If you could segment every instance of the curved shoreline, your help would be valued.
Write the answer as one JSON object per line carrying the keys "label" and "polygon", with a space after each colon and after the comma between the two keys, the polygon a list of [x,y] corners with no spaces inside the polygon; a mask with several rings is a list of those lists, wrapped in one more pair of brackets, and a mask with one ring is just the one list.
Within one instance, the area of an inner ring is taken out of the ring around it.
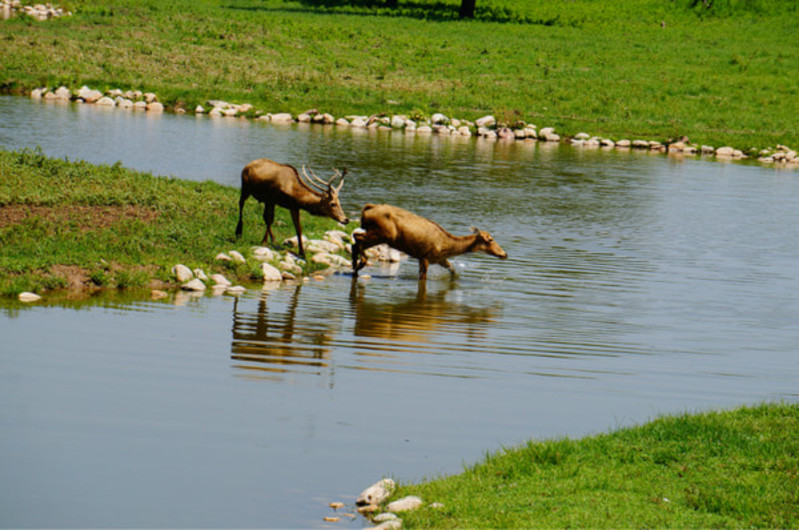
{"label": "curved shoreline", "polygon": [[784,145],[766,148],[753,148],[745,152],[730,146],[718,147],[694,144],[686,137],[665,141],[621,138],[613,139],[582,132],[570,137],[558,134],[553,127],[539,127],[520,121],[510,124],[501,123],[491,114],[472,120],[453,118],[437,113],[429,117],[380,113],[369,116],[349,115],[338,118],[313,108],[295,116],[285,112],[274,113],[260,110],[247,103],[238,104],[220,100],[209,100],[206,107],[199,105],[192,110],[181,107],[169,107],[158,101],[158,95],[135,90],[110,89],[104,93],[86,86],[76,89],[61,86],[54,89],[47,87],[35,88],[29,91],[29,98],[36,100],[74,102],[156,113],[167,111],[182,114],[192,112],[196,115],[215,118],[236,117],[281,124],[303,123],[377,130],[403,134],[475,137],[498,141],[538,141],[569,144],[577,148],[601,149],[638,150],[681,156],[713,158],[722,161],[754,159],[763,166],[783,169],[799,169],[799,157],[796,150]]}

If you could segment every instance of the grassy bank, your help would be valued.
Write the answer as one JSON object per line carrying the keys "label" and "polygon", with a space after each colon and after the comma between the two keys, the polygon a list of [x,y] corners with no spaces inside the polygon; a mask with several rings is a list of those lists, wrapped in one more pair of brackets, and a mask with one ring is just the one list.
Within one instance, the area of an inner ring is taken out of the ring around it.
{"label": "grassy bank", "polygon": [[44,86],[138,89],[157,93],[169,106],[191,108],[212,98],[252,104],[263,111],[299,113],[313,107],[335,115],[383,113],[431,115],[434,111],[469,120],[490,113],[505,121],[522,120],[569,135],[582,131],[606,137],[661,140],[687,135],[693,142],[746,148],[799,144],[799,78],[799,41],[795,38],[797,5],[790,0],[716,1],[712,10],[690,9],[691,2],[680,0],[631,0],[627,2],[479,0],[476,20],[456,20],[458,0],[401,2],[396,10],[382,8],[383,1],[294,0],[176,1],[69,1],[73,16],[41,23],[18,18],[0,23],[0,86],[11,92]]}
{"label": "grassy bank", "polygon": [[638,528],[643,527],[694,528],[748,527],[771,528],[797,528],[799,518],[799,404],[773,404],[722,412],[665,417],[641,426],[577,440],[532,441],[525,446],[487,456],[484,461],[465,470],[462,474],[413,485],[401,485],[393,498],[418,494],[426,503],[441,502],[444,508],[426,508],[401,514],[404,528],[517,528],[542,527]]}
{"label": "grassy bank", "polygon": [[[259,244],[263,233],[262,207],[251,198],[245,207],[244,234],[240,240],[235,239],[234,232],[238,216],[238,189],[209,182],[191,182],[132,171],[119,165],[101,166],[49,158],[36,151],[0,151],[0,295],[12,296],[24,291],[40,292],[71,287],[119,288],[175,285],[171,269],[178,262],[192,268],[201,268],[208,274],[219,272],[231,280],[255,280],[262,277],[259,262],[251,259],[243,264],[215,260],[217,253],[235,250],[251,257],[251,247]],[[319,238],[324,231],[340,226],[333,221],[302,214],[303,233],[312,238]],[[275,236],[281,240],[295,235],[288,212],[279,207],[276,211]]]}

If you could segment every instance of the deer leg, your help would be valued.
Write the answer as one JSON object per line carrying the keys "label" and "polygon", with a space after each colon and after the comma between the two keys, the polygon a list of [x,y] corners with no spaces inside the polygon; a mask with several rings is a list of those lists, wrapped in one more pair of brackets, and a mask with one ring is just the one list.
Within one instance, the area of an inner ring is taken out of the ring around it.
{"label": "deer leg", "polygon": [[243,188],[242,188],[239,201],[239,217],[237,225],[235,234],[237,238],[241,236],[243,231],[243,211],[244,205],[246,201],[250,194]]}
{"label": "deer leg", "polygon": [[355,243],[353,244],[352,251],[352,262],[354,275],[356,275],[359,270],[366,266],[367,262],[366,258],[363,252],[367,249],[382,243],[382,242],[379,238],[375,237],[367,231],[366,233],[358,233],[354,234]]}
{"label": "deer leg", "polygon": [[353,276],[357,276],[359,270],[365,266],[365,260],[361,263],[359,263],[359,260],[361,252],[361,240],[356,236],[351,250],[352,254],[352,262]]}
{"label": "deer leg", "polygon": [[302,241],[302,234],[300,222],[300,209],[291,209],[291,217],[296,231],[298,243],[298,253],[301,258],[305,259],[305,256]]}
{"label": "deer leg", "polygon": [[448,269],[453,277],[457,274],[455,269],[449,260],[445,258],[439,264]]}
{"label": "deer leg", "polygon": [[263,218],[266,225],[266,230],[265,234],[261,243],[262,246],[265,246],[270,238],[274,243],[274,236],[271,230],[271,226],[273,222],[274,218],[275,204],[266,200],[264,208]]}
{"label": "deer leg", "polygon": [[420,258],[419,261],[419,280],[426,280],[428,264],[428,260],[424,258]]}

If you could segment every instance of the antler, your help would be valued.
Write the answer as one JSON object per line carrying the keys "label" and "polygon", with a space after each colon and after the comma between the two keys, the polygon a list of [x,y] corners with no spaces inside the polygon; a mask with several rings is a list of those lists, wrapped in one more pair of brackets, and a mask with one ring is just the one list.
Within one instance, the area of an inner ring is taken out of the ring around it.
{"label": "antler", "polygon": [[[334,169],[336,176],[340,177],[340,182],[336,189],[337,192],[340,191],[343,185],[344,177],[345,177],[347,173],[347,169],[348,168],[344,167],[342,172],[339,172],[335,167]],[[333,179],[330,180],[331,184]]]}
{"label": "antler", "polygon": [[335,174],[327,183],[317,176],[309,166],[307,171],[310,171],[310,177],[306,171],[304,164],[302,167],[302,171],[308,183],[318,190],[324,192],[331,188],[333,182],[337,177],[341,179],[339,185],[335,189],[338,193],[343,185],[343,180],[347,173],[347,169],[345,166],[342,172],[335,168],[333,168]]}
{"label": "antler", "polygon": [[[314,174],[312,170],[311,171],[313,178],[306,173],[305,164],[302,167],[302,172],[306,179],[307,183],[321,192],[324,192],[328,189],[329,185],[325,183]],[[315,181],[319,181],[318,185]]]}

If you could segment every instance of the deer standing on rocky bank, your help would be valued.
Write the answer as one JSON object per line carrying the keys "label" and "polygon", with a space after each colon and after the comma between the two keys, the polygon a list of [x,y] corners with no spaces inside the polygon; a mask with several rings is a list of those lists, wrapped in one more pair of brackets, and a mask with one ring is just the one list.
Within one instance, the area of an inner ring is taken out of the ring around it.
{"label": "deer standing on rocky bank", "polygon": [[365,258],[361,259],[363,251],[374,246],[384,243],[411,256],[419,261],[419,280],[425,280],[429,263],[448,268],[453,276],[455,271],[448,258],[471,252],[483,252],[503,259],[507,258],[507,253],[497,244],[489,233],[473,228],[473,233],[465,236],[454,236],[436,223],[398,207],[385,204],[380,205],[368,204],[362,209],[361,226],[363,230],[353,234],[355,241],[352,248],[352,263],[354,276],[367,264]]}
{"label": "deer standing on rocky bank", "polygon": [[[266,231],[261,244],[265,245],[270,238],[274,242],[274,236],[271,230],[276,205],[289,209],[297,236],[299,255],[304,258],[300,220],[300,210],[305,210],[313,215],[329,217],[344,225],[349,222],[341,207],[338,194],[342,187],[347,171],[345,167],[342,172],[335,170],[335,175],[327,182],[323,181],[311,171],[311,176],[302,168],[305,181],[293,166],[282,164],[266,159],[258,159],[251,162],[244,167],[241,174],[241,192],[239,202],[239,218],[236,230],[236,237],[241,236],[243,229],[243,208],[248,197],[252,196],[264,204],[263,218],[266,225]],[[338,186],[333,186],[333,180],[340,178]]]}

